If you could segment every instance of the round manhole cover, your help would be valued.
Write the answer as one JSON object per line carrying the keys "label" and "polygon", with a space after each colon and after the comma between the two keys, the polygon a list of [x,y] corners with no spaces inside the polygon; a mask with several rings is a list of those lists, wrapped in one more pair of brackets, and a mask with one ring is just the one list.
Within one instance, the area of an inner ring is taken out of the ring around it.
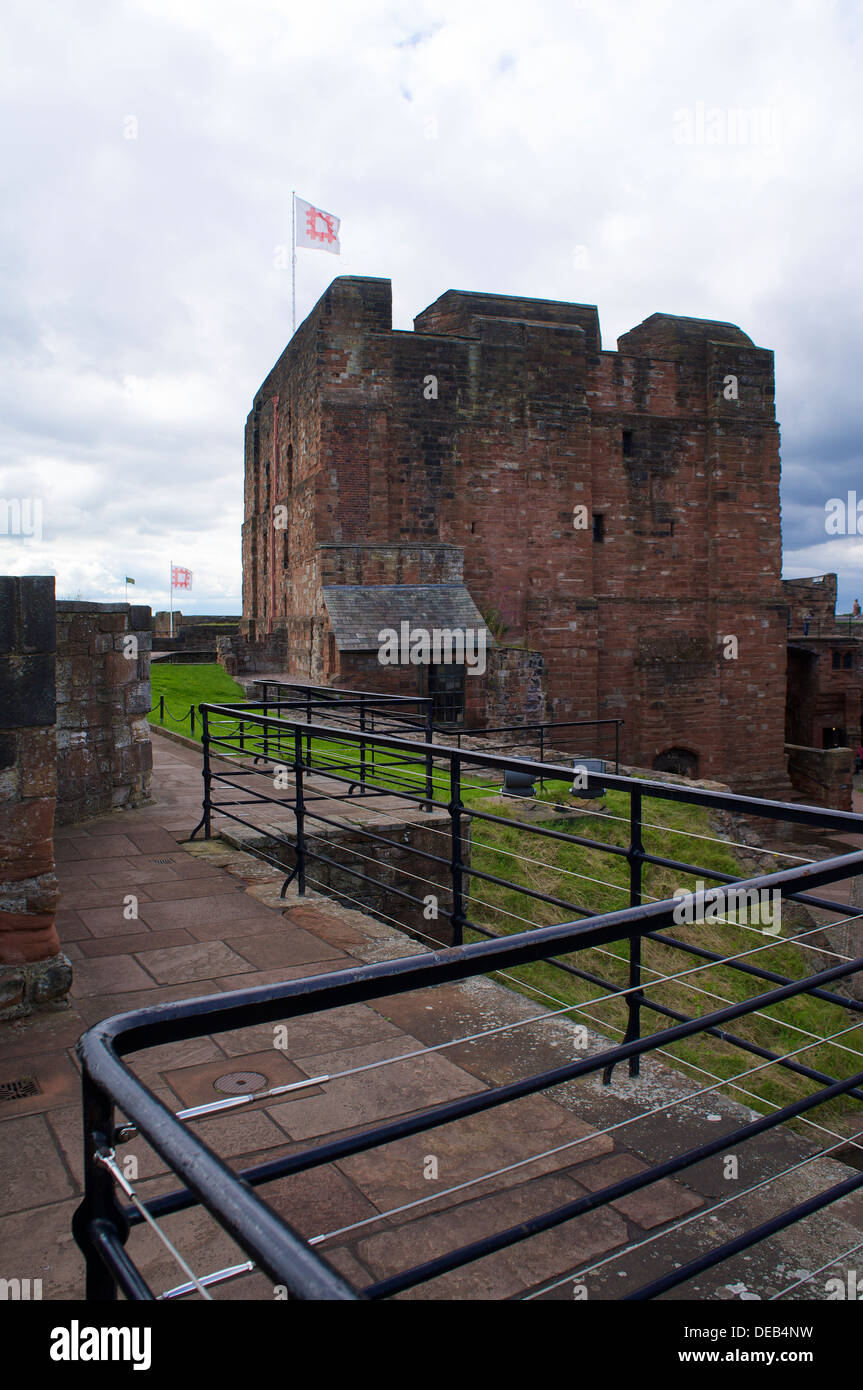
{"label": "round manhole cover", "polygon": [[267,1086],[267,1077],[262,1073],[251,1071],[236,1071],[224,1075],[216,1079],[213,1084],[215,1090],[228,1095],[238,1095],[255,1092]]}

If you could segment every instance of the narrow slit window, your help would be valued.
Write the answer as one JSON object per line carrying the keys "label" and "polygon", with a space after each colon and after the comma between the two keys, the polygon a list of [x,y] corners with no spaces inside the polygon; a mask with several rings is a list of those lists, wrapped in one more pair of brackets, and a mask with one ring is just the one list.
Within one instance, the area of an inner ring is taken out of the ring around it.
{"label": "narrow slit window", "polygon": [[605,538],[605,521],[604,514],[593,514],[593,538],[594,542],[602,543]]}

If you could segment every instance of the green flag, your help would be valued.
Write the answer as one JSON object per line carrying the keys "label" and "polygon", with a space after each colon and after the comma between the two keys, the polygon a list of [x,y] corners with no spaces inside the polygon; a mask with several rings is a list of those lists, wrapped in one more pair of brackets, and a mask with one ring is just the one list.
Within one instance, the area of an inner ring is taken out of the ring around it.
{"label": "green flag", "polygon": [[135,580],[134,579],[127,576],[125,579],[125,583],[128,585],[129,584],[135,584]]}

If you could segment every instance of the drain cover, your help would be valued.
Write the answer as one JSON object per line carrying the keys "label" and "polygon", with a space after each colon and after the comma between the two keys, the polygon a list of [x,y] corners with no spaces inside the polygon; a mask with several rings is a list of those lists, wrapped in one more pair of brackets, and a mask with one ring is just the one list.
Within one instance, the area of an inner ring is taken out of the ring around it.
{"label": "drain cover", "polygon": [[251,1071],[238,1071],[226,1074],[216,1079],[213,1084],[215,1090],[228,1095],[238,1095],[256,1092],[266,1087],[268,1078],[262,1073]]}
{"label": "drain cover", "polygon": [[172,859],[168,857],[163,858],[156,858],[151,861],[152,864],[167,865],[172,864]]}
{"label": "drain cover", "polygon": [[41,1094],[41,1088],[33,1075],[28,1075],[21,1078],[9,1081],[0,1082],[0,1101],[12,1101],[36,1095]]}

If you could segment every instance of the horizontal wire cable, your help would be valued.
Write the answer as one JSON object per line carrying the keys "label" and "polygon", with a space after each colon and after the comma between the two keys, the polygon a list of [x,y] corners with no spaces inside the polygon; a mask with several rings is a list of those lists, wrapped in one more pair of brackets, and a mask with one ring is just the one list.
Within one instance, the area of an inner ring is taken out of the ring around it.
{"label": "horizontal wire cable", "polygon": [[[751,1099],[770,1106],[774,1109],[779,1108],[775,1103],[758,1094],[724,1079],[696,1064],[673,1053],[666,1048],[653,1048],[654,1055],[663,1057],[674,1064],[674,1068],[685,1067],[711,1079],[717,1084],[707,1090],[718,1089],[726,1085]],[[625,1038],[625,1030],[611,1022],[594,1016],[582,1005],[573,1007],[593,1024],[606,1031]],[[514,984],[554,1003],[563,1004],[559,999],[536,986],[519,980],[505,971],[490,972],[502,978],[511,980]],[[804,1116],[799,1116],[798,1121],[818,1130],[833,1138],[842,1139],[838,1133]],[[862,1147],[848,1140],[852,1147]],[[551,1011],[545,1016],[551,1016]]]}
{"label": "horizontal wire cable", "polygon": [[[495,853],[501,853],[528,863],[532,863],[588,881],[623,892],[628,891],[626,887],[606,881],[595,879],[544,861],[535,860],[528,856],[522,855],[517,852],[471,840],[471,843]],[[824,955],[829,955],[841,960],[849,960],[853,957],[846,956],[822,946],[816,946],[798,939],[807,933],[800,933],[792,936],[777,938],[777,941],[788,942],[799,944],[802,948],[816,951]],[[540,926],[529,919],[478,898],[472,897],[471,899],[490,909],[510,916],[531,926]],[[760,929],[722,916],[709,919],[719,924],[735,926],[744,931],[760,934]],[[813,929],[810,934],[839,926],[849,921],[856,920],[856,916],[852,916],[828,923]],[[696,836],[705,839],[717,844],[734,846],[737,842],[722,840],[714,837]],[[377,808],[366,806],[366,810],[382,817],[387,817],[388,813]],[[426,825],[425,829],[449,839],[448,832],[434,828]],[[649,900],[655,902],[664,900],[644,891],[643,896]],[[804,863],[812,863],[817,861],[805,860],[798,856],[791,856],[785,855],[780,857],[796,859]],[[511,884],[513,891],[522,891],[527,885]],[[513,820],[512,825],[516,828],[524,823]],[[757,851],[763,853],[770,854],[779,853],[773,851]],[[629,824],[627,818],[613,817],[624,821]],[[698,870],[705,873],[709,876],[709,869]],[[671,829],[671,827],[655,827],[661,829]],[[742,845],[739,847],[751,849],[751,847]],[[465,814],[470,814],[466,807]],[[554,803],[544,803],[543,804],[554,805]],[[685,834],[690,832],[676,832]],[[469,897],[472,895],[463,895]]]}
{"label": "horizontal wire cable", "polygon": [[[723,1079],[682,1097],[608,1126],[603,1129],[519,1160],[445,1189],[431,1193],[424,1197],[308,1239],[308,1243],[312,1246],[456,1193],[581,1145],[657,1115],[666,1113],[676,1106],[685,1104],[743,1078],[808,1050],[805,1046],[784,1055],[781,1059],[768,1060],[746,1070],[727,1080]],[[673,1233],[681,1226],[710,1214],[719,1207],[779,1180],[807,1164],[826,1157],[831,1153],[854,1141],[825,1131],[838,1139],[838,1143],[777,1174],[770,1175],[759,1183],[713,1206],[700,1210],[684,1220],[657,1233],[643,1244]],[[576,1279],[605,1263],[641,1247],[637,1244],[614,1253],[605,1260],[562,1279],[526,1297],[534,1298],[562,1284]],[[253,1261],[205,1276],[201,1282],[205,1284],[219,1282],[253,1272],[257,1268]],[[201,1284],[196,1279],[193,1285],[184,1285],[160,1295],[162,1299],[182,1296]],[[809,1282],[818,1270],[782,1292],[786,1294],[801,1283]],[[836,1257],[837,1260],[855,1251],[859,1246]],[[821,1268],[830,1268],[837,1261],[833,1260]],[[859,1131],[853,1138],[859,1138],[863,1131]]]}
{"label": "horizontal wire cable", "polygon": [[[316,1244],[335,1236],[342,1235],[377,1221],[397,1215],[403,1212],[513,1171],[609,1134],[632,1123],[645,1120],[655,1115],[665,1113],[677,1105],[688,1102],[701,1095],[716,1090],[717,1086],[711,1086],[602,1129],[529,1156],[469,1180],[432,1193],[425,1197],[376,1214],[344,1227],[336,1229],[310,1239],[309,1244]],[[769,1060],[738,1074],[737,1079],[789,1059],[808,1049],[813,1044],[807,1044],[776,1059]]]}
{"label": "horizontal wire cable", "polygon": [[[538,1290],[524,1296],[521,1301],[531,1301],[568,1282],[572,1282],[621,1257],[639,1250],[667,1235],[673,1234],[698,1219],[711,1215],[717,1211],[803,1168],[808,1164],[828,1156],[842,1144],[808,1157],[776,1174],[772,1174],[749,1187],[707,1207],[693,1213],[670,1226],[582,1268],[575,1273],[560,1278]],[[859,1138],[863,1134],[861,1130],[855,1137]]]}
{"label": "horizontal wire cable", "polygon": [[106,1152],[97,1150],[96,1159],[109,1171],[144,1219],[154,1231],[206,1301],[213,1301],[210,1295],[202,1285],[188,1264],[140,1200],[136,1192],[116,1163],[113,1149]]}
{"label": "horizontal wire cable", "polygon": [[[756,1017],[806,1036],[826,1043],[827,1039],[804,1028],[756,1009],[749,1017]],[[728,1005],[738,1002],[705,989],[689,982],[685,987],[706,997]],[[626,965],[628,960],[606,949],[596,946],[587,949]],[[863,1052],[834,1043],[832,1045],[855,1056],[863,1058]],[[641,970],[653,974],[661,974],[642,960],[639,964]],[[645,982],[645,988],[649,988],[653,985],[663,983],[659,980]],[[863,1018],[858,1025],[863,1030]]]}
{"label": "horizontal wire cable", "polygon": [[768,1301],[776,1301],[800,1286],[810,1282],[819,1274],[837,1265],[841,1259],[842,1260],[855,1253],[863,1248],[863,1240],[856,1245],[841,1253],[833,1260],[813,1271],[804,1278],[800,1279],[772,1296]]}

